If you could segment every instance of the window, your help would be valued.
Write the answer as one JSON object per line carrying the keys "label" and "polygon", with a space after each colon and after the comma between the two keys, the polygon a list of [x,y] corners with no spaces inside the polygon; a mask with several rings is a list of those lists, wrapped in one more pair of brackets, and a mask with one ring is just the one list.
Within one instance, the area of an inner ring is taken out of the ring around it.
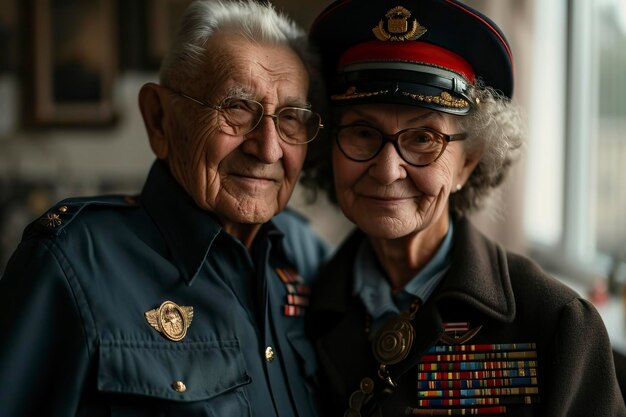
{"label": "window", "polygon": [[529,238],[537,249],[533,255],[568,274],[577,271],[588,277],[596,275],[609,276],[626,260],[626,0],[555,0],[550,2],[536,1],[533,88],[529,116],[528,170],[524,226]]}

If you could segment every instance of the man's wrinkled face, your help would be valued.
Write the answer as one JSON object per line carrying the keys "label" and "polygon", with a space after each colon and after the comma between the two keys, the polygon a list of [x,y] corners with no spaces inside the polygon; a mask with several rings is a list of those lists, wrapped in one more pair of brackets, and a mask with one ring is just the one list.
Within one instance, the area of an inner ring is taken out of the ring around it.
{"label": "man's wrinkled face", "polygon": [[[284,142],[279,136],[272,118],[264,116],[255,130],[243,136],[229,136],[217,127],[218,112],[171,93],[170,111],[174,114],[169,123],[170,149],[166,159],[173,174],[200,207],[216,214],[225,229],[266,222],[285,207],[297,181],[306,153],[306,145],[294,145]],[[275,114],[284,106],[307,107],[308,74],[305,67],[297,55],[288,47],[255,43],[239,37],[212,39],[214,46],[209,53],[214,67],[206,69],[206,77],[179,85],[181,92],[217,106],[227,97],[232,96],[256,100],[263,105],[266,114]],[[220,81],[215,89],[215,79],[216,75]]]}

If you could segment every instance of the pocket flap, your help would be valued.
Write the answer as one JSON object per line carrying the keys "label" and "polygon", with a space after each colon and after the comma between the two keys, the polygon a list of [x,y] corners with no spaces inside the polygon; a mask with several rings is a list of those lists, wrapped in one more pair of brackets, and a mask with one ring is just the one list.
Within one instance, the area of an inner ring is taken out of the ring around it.
{"label": "pocket flap", "polygon": [[181,401],[192,401],[205,400],[250,382],[250,378],[245,371],[245,363],[237,340],[178,343],[146,341],[113,341],[103,342],[100,348],[98,371],[98,389],[103,392],[131,394]]}

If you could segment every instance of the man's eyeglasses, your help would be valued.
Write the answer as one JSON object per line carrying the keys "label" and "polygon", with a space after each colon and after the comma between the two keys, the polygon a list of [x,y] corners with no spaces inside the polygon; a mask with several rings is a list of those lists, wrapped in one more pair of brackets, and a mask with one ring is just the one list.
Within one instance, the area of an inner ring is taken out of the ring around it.
{"label": "man's eyeglasses", "polygon": [[445,134],[429,128],[412,128],[402,130],[392,135],[387,135],[375,128],[368,125],[353,124],[337,126],[336,142],[340,150],[348,159],[359,162],[369,161],[377,156],[388,142],[392,143],[401,158],[409,164],[420,167],[429,165],[438,159],[443,153],[448,143],[452,141],[464,140],[468,136],[464,133],[451,135]]}
{"label": "man's eyeglasses", "polygon": [[254,130],[259,124],[263,117],[272,117],[280,138],[287,143],[296,145],[305,144],[312,141],[323,127],[320,115],[308,109],[296,107],[283,107],[275,114],[266,114],[262,104],[253,100],[236,97],[227,97],[217,106],[209,104],[200,100],[177,91],[171,90],[176,94],[200,105],[218,111],[218,125],[221,132],[233,136],[243,136]]}

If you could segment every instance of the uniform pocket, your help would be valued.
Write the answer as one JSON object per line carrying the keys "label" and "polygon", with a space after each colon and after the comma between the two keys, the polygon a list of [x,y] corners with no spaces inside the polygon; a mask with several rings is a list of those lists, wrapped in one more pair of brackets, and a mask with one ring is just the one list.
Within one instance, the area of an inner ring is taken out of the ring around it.
{"label": "uniform pocket", "polygon": [[99,353],[98,376],[98,390],[107,396],[113,416],[172,416],[176,415],[195,416],[250,416],[250,407],[243,388],[251,379],[246,373],[244,360],[237,340],[225,340],[205,342],[188,342],[182,343],[143,341],[116,341],[102,342]]}

